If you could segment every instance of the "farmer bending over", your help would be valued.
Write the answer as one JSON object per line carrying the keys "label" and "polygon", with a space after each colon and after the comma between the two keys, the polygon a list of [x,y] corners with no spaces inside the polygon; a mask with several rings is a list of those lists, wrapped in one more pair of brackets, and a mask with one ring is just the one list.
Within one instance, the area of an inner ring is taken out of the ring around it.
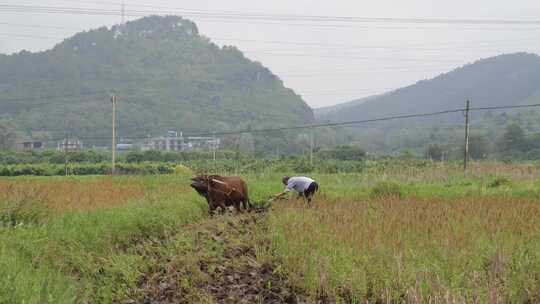
{"label": "farmer bending over", "polygon": [[293,190],[296,190],[300,196],[304,197],[309,204],[311,202],[313,195],[317,192],[319,187],[317,183],[313,179],[306,177],[291,177],[285,176],[281,179],[283,183],[286,187],[284,191],[280,193],[275,195],[276,198],[282,198],[284,195]]}

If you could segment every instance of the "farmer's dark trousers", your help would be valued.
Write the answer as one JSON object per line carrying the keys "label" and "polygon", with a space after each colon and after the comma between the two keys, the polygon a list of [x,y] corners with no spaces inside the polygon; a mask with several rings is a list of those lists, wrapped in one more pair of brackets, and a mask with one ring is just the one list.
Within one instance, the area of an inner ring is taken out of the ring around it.
{"label": "farmer's dark trousers", "polygon": [[318,191],[319,186],[316,182],[312,182],[308,187],[302,194],[301,192],[301,196],[305,197],[307,199],[308,203],[310,203],[314,194]]}

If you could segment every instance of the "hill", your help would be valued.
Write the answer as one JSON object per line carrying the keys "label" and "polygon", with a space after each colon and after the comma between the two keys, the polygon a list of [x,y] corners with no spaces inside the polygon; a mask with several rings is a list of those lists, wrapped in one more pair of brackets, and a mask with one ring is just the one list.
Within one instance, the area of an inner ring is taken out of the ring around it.
{"label": "hill", "polygon": [[[420,81],[413,85],[382,94],[330,107],[315,110],[317,119],[337,121],[363,120],[395,115],[434,112],[463,108],[466,100],[471,100],[473,107],[517,105],[540,103],[540,58],[537,54],[515,53],[484,59],[440,75],[432,79]],[[407,151],[421,156],[434,147],[447,157],[460,158],[463,154],[463,128],[464,118],[461,112],[434,117],[416,118],[358,125],[348,129],[355,143],[371,152],[396,154]],[[472,136],[473,158],[524,159],[540,159],[540,149],[536,143],[540,129],[540,113],[537,109],[530,108],[523,110],[472,111]],[[509,134],[519,134],[519,145],[510,145],[508,140]],[[515,132],[516,127],[522,131]]]}
{"label": "hill", "polygon": [[25,51],[12,55],[0,55],[0,119],[8,119],[15,122],[20,129],[29,135],[40,133],[46,137],[63,137],[65,133],[80,137],[87,143],[106,144],[110,135],[111,106],[109,100],[111,92],[115,92],[121,97],[118,108],[119,136],[124,137],[137,137],[162,134],[168,130],[190,132],[234,130],[242,128],[275,126],[310,122],[314,119],[312,110],[295,92],[284,87],[282,81],[262,64],[248,60],[240,50],[232,46],[220,47],[201,35],[193,22],[174,16],[161,17],[153,16],[133,21],[121,26],[106,27],[79,33],[44,52],[32,53]]}
{"label": "hill", "polygon": [[379,97],[379,95],[374,95],[376,96],[371,96],[339,104],[336,105],[317,108],[314,109],[314,113],[318,119],[325,120],[331,120],[335,118],[339,117],[340,113],[346,113],[349,109],[353,109],[358,106],[368,101],[375,99]]}
{"label": "hill", "polygon": [[440,75],[432,79],[420,81],[413,85],[380,95],[325,108],[315,110],[316,118],[336,121],[359,120],[398,114],[432,112],[464,107],[465,100],[470,100],[475,107],[507,105],[517,105],[540,100],[540,56],[526,53],[515,53],[484,59]]}

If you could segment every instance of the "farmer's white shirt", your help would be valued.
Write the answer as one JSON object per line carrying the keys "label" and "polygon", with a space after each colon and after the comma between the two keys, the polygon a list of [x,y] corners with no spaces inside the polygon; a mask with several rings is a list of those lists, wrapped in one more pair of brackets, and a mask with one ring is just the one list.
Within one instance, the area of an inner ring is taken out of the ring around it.
{"label": "farmer's white shirt", "polygon": [[288,181],[287,185],[285,189],[285,192],[289,192],[293,190],[293,189],[299,192],[299,193],[303,193],[309,186],[310,184],[314,182],[314,180],[307,177],[291,177]]}

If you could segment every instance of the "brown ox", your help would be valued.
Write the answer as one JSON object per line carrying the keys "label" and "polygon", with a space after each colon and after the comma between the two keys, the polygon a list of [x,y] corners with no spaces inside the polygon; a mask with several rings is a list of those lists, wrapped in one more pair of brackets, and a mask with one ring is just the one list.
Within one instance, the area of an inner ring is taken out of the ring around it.
{"label": "brown ox", "polygon": [[237,212],[241,212],[240,204],[242,203],[244,209],[247,210],[252,206],[249,200],[248,189],[246,183],[239,177],[233,176],[205,175],[201,175],[190,179],[192,180],[191,187],[195,189],[198,193],[206,199],[209,206],[211,216],[217,208],[221,207],[223,213],[227,207],[234,206]]}

